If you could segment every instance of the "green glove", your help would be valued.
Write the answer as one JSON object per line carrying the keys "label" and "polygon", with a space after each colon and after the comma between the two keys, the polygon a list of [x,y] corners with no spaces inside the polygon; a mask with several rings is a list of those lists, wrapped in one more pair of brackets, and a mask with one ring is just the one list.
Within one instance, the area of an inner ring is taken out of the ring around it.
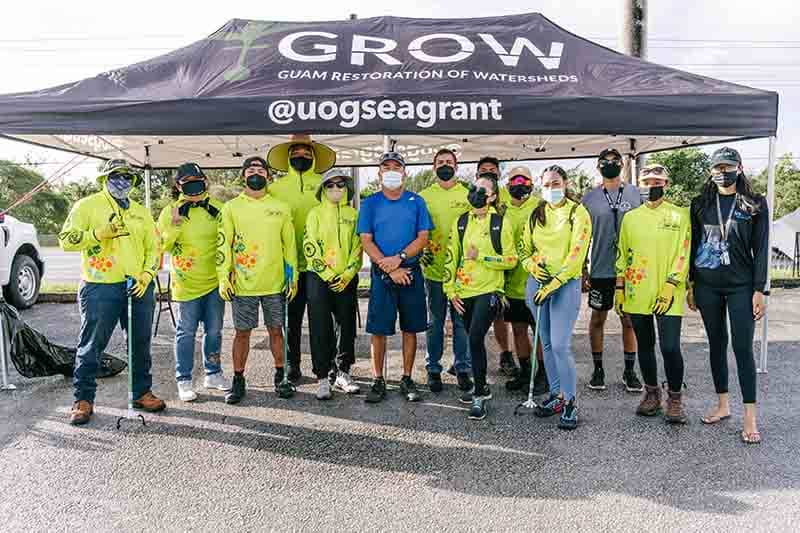
{"label": "green glove", "polygon": [[228,277],[219,280],[219,293],[221,298],[225,301],[231,301],[234,291],[233,287]]}
{"label": "green glove", "polygon": [[652,310],[655,315],[664,315],[671,307],[674,300],[675,285],[667,282],[663,287],[656,300],[656,302]]}
{"label": "green glove", "polygon": [[131,293],[134,297],[139,298],[143,297],[153,279],[153,275],[149,272],[143,272],[133,277],[135,283],[131,290]]}
{"label": "green glove", "polygon": [[537,292],[534,297],[534,301],[535,305],[540,306],[546,301],[549,296],[550,296],[564,284],[558,277],[554,277],[550,282],[543,286],[540,286],[540,288]]}
{"label": "green glove", "polygon": [[621,317],[624,313],[623,308],[625,301],[625,293],[624,288],[616,288],[614,295],[614,306],[616,313]]}

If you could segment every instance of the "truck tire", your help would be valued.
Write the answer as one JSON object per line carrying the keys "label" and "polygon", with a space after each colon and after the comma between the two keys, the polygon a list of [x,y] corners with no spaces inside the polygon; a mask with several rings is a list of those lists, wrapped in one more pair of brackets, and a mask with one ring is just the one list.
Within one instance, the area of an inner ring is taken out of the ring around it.
{"label": "truck tire", "polygon": [[6,300],[18,309],[26,309],[32,306],[38,298],[41,282],[39,269],[34,260],[30,256],[23,254],[18,254],[14,259],[12,266],[9,284],[4,289],[4,293]]}

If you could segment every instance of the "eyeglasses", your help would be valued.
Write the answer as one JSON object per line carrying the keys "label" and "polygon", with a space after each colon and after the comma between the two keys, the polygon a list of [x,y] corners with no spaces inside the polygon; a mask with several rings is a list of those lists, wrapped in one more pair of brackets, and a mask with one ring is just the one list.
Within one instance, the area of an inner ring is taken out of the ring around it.
{"label": "eyeglasses", "polygon": [[661,166],[655,166],[643,169],[641,175],[642,177],[650,175],[662,176],[666,175],[666,171],[665,167]]}
{"label": "eyeglasses", "polygon": [[332,189],[335,187],[341,189],[346,187],[347,185],[345,181],[330,181],[325,183],[325,188],[328,189]]}

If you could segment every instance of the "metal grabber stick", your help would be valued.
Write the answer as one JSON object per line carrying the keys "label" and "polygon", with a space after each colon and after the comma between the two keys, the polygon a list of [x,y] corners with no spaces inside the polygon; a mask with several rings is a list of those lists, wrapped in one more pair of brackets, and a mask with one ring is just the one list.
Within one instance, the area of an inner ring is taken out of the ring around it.
{"label": "metal grabber stick", "polygon": [[535,331],[534,330],[533,348],[531,356],[531,369],[528,396],[527,401],[521,403],[515,408],[514,413],[516,415],[520,414],[520,409],[534,409],[539,406],[534,400],[534,378],[537,371],[538,360],[537,359],[539,336],[541,306],[536,306]]}
{"label": "metal grabber stick", "polygon": [[133,311],[132,306],[133,296],[132,292],[135,283],[132,277],[128,277],[126,282],[127,302],[127,329],[126,333],[127,337],[128,375],[128,399],[126,415],[118,418],[116,425],[117,429],[120,429],[122,420],[129,420],[140,419],[143,426],[147,426],[143,415],[135,412],[133,405],[133,361],[133,321],[132,317]]}

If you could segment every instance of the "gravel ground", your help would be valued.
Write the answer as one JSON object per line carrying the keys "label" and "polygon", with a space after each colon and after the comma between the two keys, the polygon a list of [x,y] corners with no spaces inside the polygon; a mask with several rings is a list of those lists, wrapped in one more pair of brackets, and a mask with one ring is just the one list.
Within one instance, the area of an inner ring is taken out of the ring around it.
{"label": "gravel ground", "polygon": [[[0,394],[0,531],[132,531],[327,530],[556,531],[622,531],[645,530],[694,531],[796,531],[800,510],[800,458],[797,454],[800,356],[800,291],[777,291],[771,301],[770,370],[758,381],[763,445],[747,447],[738,441],[742,408],[734,403],[733,418],[715,427],[702,426],[699,419],[714,397],[699,315],[690,314],[685,321],[683,339],[690,424],[670,428],[660,420],[634,417],[637,396],[625,393],[617,381],[623,370],[618,320],[610,318],[606,354],[608,391],[594,393],[584,388],[592,367],[586,332],[588,314],[584,308],[574,338],[579,377],[580,427],[576,432],[558,431],[555,421],[513,416],[514,407],[521,399],[496,386],[489,419],[480,423],[468,421],[452,379],[439,396],[426,392],[423,404],[406,404],[395,391],[383,406],[367,406],[360,398],[338,396],[324,404],[313,399],[315,384],[308,379],[292,401],[277,400],[271,387],[271,358],[261,338],[251,353],[248,377],[251,388],[247,400],[238,406],[225,406],[221,394],[202,392],[197,403],[179,403],[173,383],[172,329],[166,318],[153,345],[155,392],[169,401],[165,414],[147,416],[147,426],[131,423],[116,431],[115,418],[124,411],[126,374],[100,382],[96,417],[86,428],[71,428],[65,419],[71,400],[71,385],[61,377],[26,380],[14,374],[19,391]],[[76,305],[46,304],[24,312],[25,319],[57,342],[74,344],[79,322]],[[365,389],[369,382],[368,336],[362,334],[358,342],[355,373]],[[390,389],[396,391],[400,358],[396,341],[391,344]],[[124,355],[124,341],[117,332],[108,351]],[[740,397],[731,353],[731,391],[735,403]],[[424,349],[419,349],[416,378],[424,384]],[[492,355],[490,381],[503,382],[495,373],[497,355]],[[227,326],[223,353],[229,353],[232,330]],[[305,373],[310,374],[310,361],[304,355]]]}

